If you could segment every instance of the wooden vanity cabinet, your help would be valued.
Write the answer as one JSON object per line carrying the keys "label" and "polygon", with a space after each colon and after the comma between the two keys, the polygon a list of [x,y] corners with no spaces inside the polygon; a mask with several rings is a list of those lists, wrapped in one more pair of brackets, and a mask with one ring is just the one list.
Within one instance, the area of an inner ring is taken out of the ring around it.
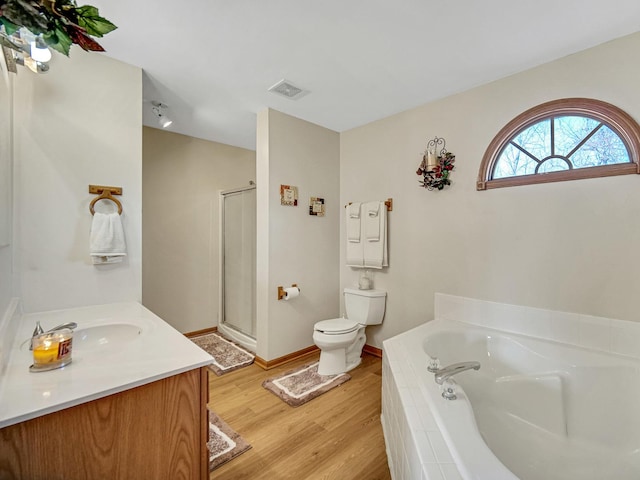
{"label": "wooden vanity cabinet", "polygon": [[209,478],[207,443],[208,437],[208,368],[203,367],[102,398],[0,429],[0,480],[10,479],[49,480],[143,479],[164,480],[193,479],[203,480]]}

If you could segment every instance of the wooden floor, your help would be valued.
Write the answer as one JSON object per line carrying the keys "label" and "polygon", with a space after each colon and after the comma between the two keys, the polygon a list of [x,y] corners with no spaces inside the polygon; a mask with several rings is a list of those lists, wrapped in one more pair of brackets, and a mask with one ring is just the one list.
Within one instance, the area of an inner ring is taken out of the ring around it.
{"label": "wooden floor", "polygon": [[251,449],[212,472],[210,479],[294,480],[385,480],[390,478],[380,421],[381,401],[381,359],[365,354],[361,365],[350,372],[353,379],[299,407],[292,408],[261,386],[263,380],[317,359],[316,354],[268,371],[254,365],[220,376],[210,374],[210,397],[209,408],[215,412],[252,445]]}

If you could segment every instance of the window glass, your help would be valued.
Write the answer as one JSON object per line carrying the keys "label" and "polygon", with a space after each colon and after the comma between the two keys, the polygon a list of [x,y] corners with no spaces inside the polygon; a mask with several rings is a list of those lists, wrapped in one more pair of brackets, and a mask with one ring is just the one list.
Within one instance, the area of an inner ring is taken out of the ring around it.
{"label": "window glass", "polygon": [[558,171],[569,170],[571,167],[570,163],[563,157],[549,157],[540,164],[537,173],[549,173]]}
{"label": "window glass", "polygon": [[566,156],[577,146],[579,142],[596,128],[601,123],[594,119],[586,117],[571,117],[564,116],[554,118],[554,124],[556,152],[560,155]]}
{"label": "window glass", "polygon": [[538,159],[542,159],[552,154],[551,153],[550,120],[544,120],[524,130],[515,137],[512,142],[530,153],[534,157]]}
{"label": "window glass", "polygon": [[577,155],[572,156],[572,160],[577,168],[614,164],[619,163],[627,163],[631,161],[628,150],[622,141],[609,127],[603,126],[576,152]]}
{"label": "window glass", "polygon": [[582,168],[630,162],[629,154],[623,142],[611,129],[595,119],[579,116],[565,116],[557,118],[551,118],[537,123],[521,131],[508,144],[498,158],[493,178],[500,178]]}
{"label": "window glass", "polygon": [[534,174],[537,163],[533,158],[514,146],[513,144],[508,144],[504,149],[497,162],[493,176],[493,178],[503,178],[515,176]]}

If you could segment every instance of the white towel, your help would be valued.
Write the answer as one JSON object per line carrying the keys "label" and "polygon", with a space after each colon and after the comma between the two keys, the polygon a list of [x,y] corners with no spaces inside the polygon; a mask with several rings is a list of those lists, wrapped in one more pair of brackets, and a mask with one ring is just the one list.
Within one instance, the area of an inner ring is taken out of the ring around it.
{"label": "white towel", "polygon": [[346,266],[358,267],[362,268],[364,263],[364,251],[363,247],[366,242],[355,242],[347,241],[346,252]]}
{"label": "white towel", "polygon": [[117,213],[108,213],[108,214],[96,212],[93,217],[90,234],[90,254],[93,264],[105,264],[122,262],[125,255],[126,257],[126,249],[124,233],[120,215]]}
{"label": "white towel", "polygon": [[363,218],[365,235],[366,240],[370,242],[374,241],[376,242],[380,240],[380,221],[379,214],[382,202],[376,201],[365,203],[363,208],[364,212],[364,220]]}
{"label": "white towel", "polygon": [[346,211],[346,220],[347,234],[348,242],[360,242],[361,224],[361,217],[360,213],[361,209],[361,202],[355,202],[347,206]]}
{"label": "white towel", "polygon": [[361,202],[355,202],[347,206],[346,211],[346,227],[347,231],[346,254],[346,265],[354,267],[363,267],[364,258],[363,243],[360,241],[362,224],[361,219]]}
{"label": "white towel", "polygon": [[[379,214],[375,217],[369,217],[372,219],[378,219],[378,231],[380,236],[378,240],[369,240],[363,243],[364,265],[365,268],[374,268],[379,269],[388,266],[387,230],[387,209],[383,202],[379,202]],[[365,221],[369,220],[367,217]]]}

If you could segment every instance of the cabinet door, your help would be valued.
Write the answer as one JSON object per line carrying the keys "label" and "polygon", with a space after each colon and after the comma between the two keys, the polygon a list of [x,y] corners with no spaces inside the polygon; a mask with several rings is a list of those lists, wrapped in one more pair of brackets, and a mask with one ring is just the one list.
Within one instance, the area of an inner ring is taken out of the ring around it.
{"label": "cabinet door", "polygon": [[206,449],[208,418],[206,408],[207,373],[204,368],[191,371],[15,425],[0,430],[0,478],[59,479],[205,479],[209,476]]}

